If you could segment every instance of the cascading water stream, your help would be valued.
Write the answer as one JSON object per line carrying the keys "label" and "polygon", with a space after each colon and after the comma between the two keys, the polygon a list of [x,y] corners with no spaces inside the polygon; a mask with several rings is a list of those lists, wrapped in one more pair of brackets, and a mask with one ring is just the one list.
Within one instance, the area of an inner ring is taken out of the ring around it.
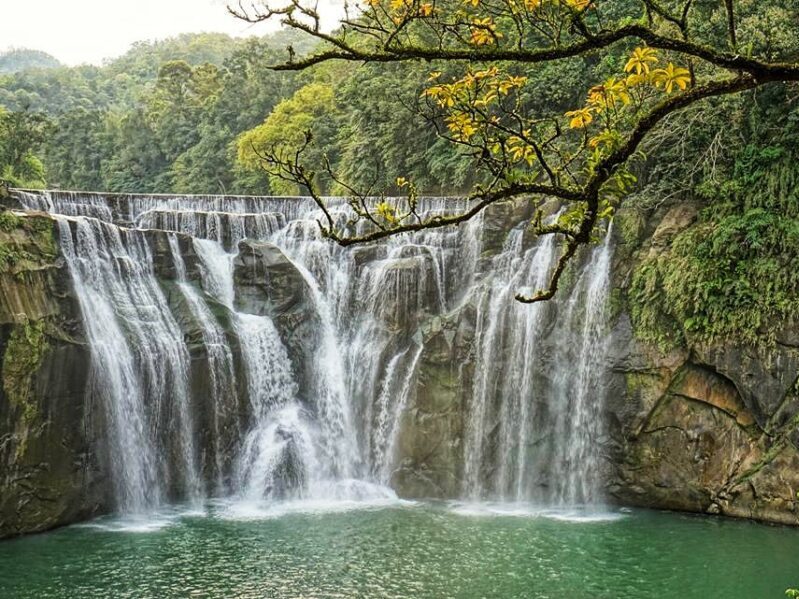
{"label": "cascading water stream", "polygon": [[231,397],[236,393],[236,377],[233,354],[224,331],[197,289],[188,281],[185,263],[181,254],[177,239],[174,234],[169,234],[170,248],[175,269],[178,286],[185,298],[192,316],[197,320],[208,357],[210,385],[210,398],[213,411],[211,440],[214,446],[215,490],[216,494],[224,494],[226,486],[224,482],[225,460],[219,440],[223,438],[223,416],[221,412],[226,402],[226,398]]}
{"label": "cascading water stream", "polygon": [[86,251],[86,240],[79,240],[81,251],[92,258],[86,259],[79,257],[73,240],[69,222],[61,217],[59,222],[61,250],[68,264],[85,323],[85,330],[92,356],[92,367],[89,385],[91,395],[104,398],[110,426],[109,435],[111,446],[111,469],[118,474],[114,478],[117,506],[125,512],[137,512],[156,506],[163,496],[157,470],[157,458],[145,407],[142,403],[143,394],[133,355],[108,297],[101,293],[94,283],[101,276],[93,269],[95,257]]}
{"label": "cascading water stream", "polygon": [[361,462],[357,446],[357,432],[354,426],[350,405],[347,401],[347,396],[343,362],[339,349],[340,345],[329,305],[310,272],[300,264],[295,264],[309,287],[315,311],[318,316],[321,330],[319,334],[320,339],[314,359],[314,394],[320,425],[323,430],[322,439],[322,449],[331,468],[331,477],[349,479],[356,477]]}
{"label": "cascading water stream", "polygon": [[305,493],[310,482],[318,478],[320,468],[314,444],[314,433],[297,399],[297,386],[294,379],[291,362],[275,325],[269,317],[235,311],[233,255],[226,252],[220,243],[206,240],[194,240],[194,247],[201,261],[201,269],[204,287],[230,310],[232,324],[238,339],[247,382],[247,395],[250,404],[252,424],[245,436],[234,474],[236,493],[250,501]]}
{"label": "cascading water stream", "polygon": [[[555,324],[554,343],[546,338],[553,325],[545,304],[523,305],[511,300],[519,289],[530,291],[544,287],[558,256],[558,246],[549,235],[532,248],[524,249],[522,229],[511,231],[501,253],[493,259],[490,282],[477,292],[477,354],[483,367],[478,369],[473,384],[465,432],[463,496],[471,500],[532,501],[545,505],[580,506],[601,500],[598,447],[602,432],[603,381],[602,358],[606,350],[604,329],[612,250],[610,230],[601,246],[592,251],[567,301],[553,303],[560,313]],[[554,362],[546,357],[554,351]]]}
{"label": "cascading water stream", "polygon": [[319,468],[312,440],[313,434],[296,399],[297,390],[294,381],[288,356],[272,321],[266,317],[244,314],[236,314],[235,325],[241,345],[248,381],[248,393],[253,415],[253,424],[246,436],[237,467],[238,488],[242,496],[250,500],[256,500],[266,497],[284,497],[304,490],[309,482],[315,478]]}
{"label": "cascading water stream", "polygon": [[[571,290],[550,304],[522,305],[512,299],[518,290],[545,286],[560,249],[553,235],[531,243],[522,225],[509,232],[502,245],[488,251],[483,244],[485,222],[479,217],[457,228],[399,236],[372,248],[341,248],[320,236],[316,204],[306,199],[193,196],[108,196],[59,192],[20,194],[26,206],[60,215],[61,244],[82,310],[92,358],[92,394],[104,400],[109,428],[109,454],[121,511],[146,511],[168,498],[200,498],[206,486],[216,494],[256,502],[284,499],[361,499],[393,497],[389,486],[402,460],[400,443],[431,356],[422,332],[431,319],[473,313],[470,365],[460,364],[458,374],[462,396],[462,497],[470,499],[574,505],[598,501],[604,337],[604,307],[609,289],[610,238],[588,254]],[[268,283],[271,265],[246,266],[263,258],[251,248],[262,248],[295,275],[306,321],[314,328],[308,338],[298,338],[296,317],[274,313],[268,297],[255,307],[241,296],[240,277],[250,267]],[[464,207],[458,201],[432,198],[421,201],[419,210],[428,216]],[[333,217],[346,219],[348,206],[333,200]],[[165,239],[170,269],[154,265],[163,257]]]}
{"label": "cascading water stream", "polygon": [[[377,430],[376,457],[379,473],[379,480],[382,484],[389,485],[392,472],[392,467],[395,462],[401,417],[406,407],[412,392],[412,383],[423,349],[423,345],[419,344],[404,371],[404,375],[399,382],[398,391],[394,394],[389,394],[390,386],[394,377],[387,378],[381,398],[380,404],[382,409]],[[404,353],[399,356],[404,359],[408,353]],[[394,395],[393,406],[391,400]],[[392,375],[396,374],[392,370]]]}
{"label": "cascading water stream", "polygon": [[[196,447],[194,426],[189,407],[188,373],[189,355],[178,326],[171,313],[152,268],[153,259],[141,232],[124,230],[92,218],[78,217],[70,221],[59,219],[62,250],[71,272],[83,315],[92,356],[92,393],[105,399],[113,426],[110,443],[116,447],[111,453],[114,468],[119,467],[124,476],[117,476],[117,504],[126,511],[142,511],[159,504],[166,490],[164,483],[182,480],[181,495],[196,502],[203,494]],[[164,460],[158,455],[159,437],[172,438],[177,432],[177,442],[166,451],[176,453],[176,459]],[[171,472],[170,464],[179,464],[180,472]]]}
{"label": "cascading water stream", "polygon": [[577,348],[573,353],[563,352],[559,361],[561,367],[556,377],[554,396],[558,407],[555,430],[561,441],[554,446],[556,470],[562,482],[550,500],[562,505],[584,505],[600,501],[600,472],[601,466],[599,441],[602,433],[603,384],[604,372],[602,361],[607,349],[606,321],[605,314],[610,288],[610,268],[612,256],[611,233],[610,227],[603,243],[593,250],[592,258],[583,269],[577,284],[577,292],[570,298],[565,319],[569,342],[562,345],[563,350]]}

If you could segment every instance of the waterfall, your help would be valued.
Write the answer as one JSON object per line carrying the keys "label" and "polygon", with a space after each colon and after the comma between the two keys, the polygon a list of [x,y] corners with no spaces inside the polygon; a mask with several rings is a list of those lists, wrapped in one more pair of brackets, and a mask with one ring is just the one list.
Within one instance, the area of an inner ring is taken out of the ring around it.
{"label": "waterfall", "polygon": [[[524,306],[513,299],[516,292],[544,287],[561,251],[555,236],[530,237],[522,213],[493,233],[488,219],[480,216],[458,227],[398,236],[372,246],[343,248],[321,237],[316,204],[307,198],[111,195],[70,192],[16,192],[27,209],[48,211],[58,218],[61,247],[81,310],[92,362],[89,396],[101,406],[107,425],[108,465],[120,511],[141,512],[173,499],[199,500],[207,495],[253,501],[393,498],[394,475],[406,465],[407,427],[413,427],[421,384],[437,349],[429,345],[424,334],[432,321],[458,321],[464,336],[456,360],[461,427],[450,442],[457,447],[462,499],[573,505],[601,502],[603,369],[612,247],[610,234],[575,264],[561,293],[551,302]],[[418,210],[425,217],[465,209],[466,200],[422,198]],[[333,217],[344,222],[351,216],[346,202],[331,198]]]}
{"label": "waterfall", "polygon": [[[202,494],[194,427],[189,407],[188,372],[188,351],[154,273],[152,254],[141,232],[121,229],[93,218],[79,217],[69,220],[59,219],[62,251],[70,270],[82,312],[92,357],[91,394],[107,404],[109,417],[112,471],[122,473],[114,478],[117,485],[116,503],[126,511],[140,511],[157,505],[162,499],[168,485],[182,479],[182,495],[196,501]],[[176,435],[177,447],[167,447],[161,440],[170,441]],[[164,459],[163,453],[177,453],[176,460]],[[178,464],[177,473],[169,467]]]}
{"label": "waterfall", "polygon": [[225,459],[220,442],[223,437],[224,420],[222,412],[228,398],[236,393],[236,377],[233,353],[223,329],[198,291],[188,280],[185,264],[175,234],[169,234],[169,243],[173,261],[176,271],[178,286],[186,300],[192,315],[199,324],[204,345],[208,356],[209,368],[211,408],[213,412],[211,441],[214,445],[215,489],[217,493],[223,493],[225,489],[224,475],[225,469]]}
{"label": "waterfall", "polygon": [[[523,305],[511,300],[518,289],[535,290],[546,286],[559,249],[550,235],[528,250],[522,246],[522,230],[513,230],[508,237],[502,250],[492,261],[490,280],[478,290],[477,349],[479,367],[473,385],[465,431],[463,496],[472,500],[533,501],[549,505],[582,505],[601,501],[599,443],[602,434],[603,380],[602,358],[606,350],[605,313],[609,291],[612,248],[610,230],[601,245],[593,250],[583,266],[570,295],[548,304]],[[552,338],[546,339],[549,320],[545,311],[554,307],[559,311]]]}
{"label": "waterfall", "polygon": [[266,317],[238,314],[235,321],[247,370],[248,392],[253,414],[253,425],[247,435],[237,468],[237,476],[240,492],[245,498],[282,497],[303,491],[318,469],[310,428],[296,399],[297,392],[287,353],[271,320]]}
{"label": "waterfall", "polygon": [[314,395],[322,430],[322,448],[332,469],[331,476],[349,479],[357,475],[360,459],[357,447],[357,432],[354,426],[350,403],[348,403],[343,362],[340,350],[340,342],[334,326],[332,313],[327,301],[313,277],[305,267],[297,262],[296,266],[311,290],[315,311],[318,316],[321,330],[319,346],[313,359],[314,371]]}
{"label": "waterfall", "polygon": [[560,367],[557,371],[554,394],[557,417],[555,431],[560,440],[554,447],[556,472],[562,481],[550,499],[564,505],[591,504],[599,499],[600,477],[599,441],[602,431],[601,409],[603,405],[604,374],[602,360],[607,350],[605,313],[610,287],[610,265],[612,256],[611,233],[610,227],[602,245],[594,249],[592,258],[582,270],[576,288],[569,301],[565,319],[568,343],[562,344],[559,359]]}
{"label": "waterfall", "polygon": [[194,249],[200,257],[202,265],[202,278],[203,286],[207,293],[214,297],[232,311],[234,298],[233,263],[233,254],[227,253],[220,244],[202,239],[193,239]]}
{"label": "waterfall", "polygon": [[[111,457],[111,470],[117,474],[114,478],[117,504],[123,511],[140,511],[161,501],[162,491],[157,471],[157,458],[145,408],[142,402],[143,392],[131,349],[123,333],[109,298],[91,283],[100,273],[93,272],[94,254],[91,261],[79,258],[68,221],[59,218],[61,250],[69,266],[77,296],[79,300],[92,359],[90,386],[92,396],[104,398],[109,420],[109,438],[112,446]],[[85,253],[86,239],[79,245]]]}
{"label": "waterfall", "polygon": [[[423,349],[423,345],[419,344],[404,371],[404,376],[398,381],[398,385],[393,387],[396,391],[391,393],[392,385],[396,385],[394,380],[397,369],[397,364],[389,364],[389,368],[380,398],[381,411],[376,430],[376,436],[378,440],[375,460],[379,468],[379,481],[386,485],[390,483],[391,469],[396,458],[397,442],[401,416],[406,407],[412,391],[412,383]],[[394,357],[397,361],[407,356],[407,352]],[[391,400],[393,396],[393,407]]]}
{"label": "waterfall", "polygon": [[266,497],[280,497],[303,493],[312,479],[318,476],[319,467],[310,426],[297,399],[297,389],[287,351],[270,317],[236,312],[234,306],[233,254],[227,253],[221,243],[194,239],[194,247],[200,257],[203,286],[232,312],[232,325],[239,341],[246,377],[252,423],[245,437],[234,475],[237,493],[251,501]]}

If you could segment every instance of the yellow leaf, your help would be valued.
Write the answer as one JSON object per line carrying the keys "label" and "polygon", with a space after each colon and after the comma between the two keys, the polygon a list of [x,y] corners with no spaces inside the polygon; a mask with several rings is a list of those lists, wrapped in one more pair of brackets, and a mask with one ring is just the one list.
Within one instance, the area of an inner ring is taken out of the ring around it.
{"label": "yellow leaf", "polygon": [[529,164],[527,165],[532,166],[533,163],[537,157],[535,154],[534,149],[530,146],[528,146],[525,151],[525,161]]}
{"label": "yellow leaf", "polygon": [[593,0],[564,0],[565,4],[570,7],[578,11],[582,11],[588,8],[591,4]]}
{"label": "yellow leaf", "polygon": [[589,140],[589,147],[596,148],[603,145],[611,149],[618,146],[621,143],[622,139],[618,131],[605,129],[603,132]]}
{"label": "yellow leaf", "polygon": [[[496,77],[499,72],[498,68],[495,66],[493,66],[488,69],[482,71],[478,71],[470,75],[473,79],[477,80]],[[487,18],[482,20],[476,20],[473,22],[477,25],[483,25],[489,27],[493,29],[494,26],[490,18]]]}
{"label": "yellow leaf", "polygon": [[496,31],[496,26],[490,16],[483,19],[474,19],[470,28],[471,38],[471,42],[475,45],[490,45],[495,43],[497,39],[503,37],[501,33]]}
{"label": "yellow leaf", "polygon": [[423,17],[430,17],[433,13],[433,4],[429,3],[425,3],[420,6],[419,11],[419,15]]}
{"label": "yellow leaf", "polygon": [[455,139],[461,141],[468,141],[477,131],[477,124],[472,120],[471,116],[465,113],[457,113],[445,118],[447,126]]}
{"label": "yellow leaf", "polygon": [[649,73],[650,69],[650,65],[658,62],[657,50],[647,47],[639,47],[634,49],[631,57],[626,64],[624,68],[625,72],[630,72],[635,71],[636,74],[640,75],[644,73]]}
{"label": "yellow leaf", "polygon": [[393,224],[396,220],[396,214],[395,210],[391,205],[386,202],[381,202],[376,206],[375,211],[382,219],[388,223]]}
{"label": "yellow leaf", "polygon": [[625,81],[628,88],[638,86],[648,82],[647,76],[643,74],[630,74]]}
{"label": "yellow leaf", "polygon": [[582,108],[572,111],[566,112],[565,116],[571,119],[569,124],[570,128],[584,128],[593,121],[592,108]]}
{"label": "yellow leaf", "polygon": [[663,85],[665,92],[671,94],[675,87],[679,87],[681,90],[685,90],[691,81],[690,71],[681,67],[676,67],[673,63],[669,63],[665,68],[657,70],[653,72],[653,78],[656,86]]}

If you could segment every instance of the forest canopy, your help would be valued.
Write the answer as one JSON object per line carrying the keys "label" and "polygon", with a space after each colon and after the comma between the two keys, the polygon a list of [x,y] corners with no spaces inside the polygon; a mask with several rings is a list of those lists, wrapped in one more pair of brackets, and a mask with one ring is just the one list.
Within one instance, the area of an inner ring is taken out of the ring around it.
{"label": "forest canopy", "polygon": [[[317,152],[317,136],[308,128],[301,144],[270,141],[252,149],[270,175],[298,185],[310,195],[324,214],[321,224],[323,234],[343,245],[365,243],[402,233],[455,225],[470,219],[495,202],[521,197],[556,198],[566,206],[554,223],[543,223],[540,211],[531,225],[537,235],[559,235],[564,249],[545,289],[516,298],[526,303],[551,299],[567,266],[579,249],[594,240],[638,181],[632,165],[643,161],[645,142],[654,133],[671,126],[672,116],[700,103],[773,84],[799,81],[799,63],[795,59],[797,11],[741,0],[724,0],[723,5],[687,0],[364,0],[353,8],[348,5],[336,31],[325,32],[316,5],[298,0],[265,0],[228,7],[234,16],[252,23],[275,21],[320,43],[311,55],[297,59],[292,51],[277,70],[300,71],[331,63],[383,64],[426,63],[433,66],[415,111],[442,137],[471,159],[479,181],[465,194],[469,206],[457,214],[421,216],[416,209],[419,187],[404,175],[395,179],[401,200],[382,201],[392,190],[346,180],[330,160],[306,159]],[[550,105],[531,106],[525,93],[537,96],[539,68],[595,59],[602,68],[575,84],[583,95],[564,113]],[[320,177],[345,190],[354,216],[342,225],[328,210]],[[761,27],[770,25],[765,37]]]}
{"label": "forest canopy", "polygon": [[55,68],[61,66],[61,63],[54,57],[42,51],[29,49],[17,48],[0,53],[0,74],[7,74],[20,72],[26,70],[40,68]]}
{"label": "forest canopy", "polygon": [[[399,171],[411,175],[429,193],[459,193],[473,183],[468,161],[408,110],[429,74],[419,65],[397,65],[382,69],[352,65],[323,65],[305,73],[276,72],[269,68],[283,59],[289,46],[299,55],[307,54],[316,44],[294,33],[280,32],[261,38],[234,39],[222,34],[183,35],[169,40],[136,44],[128,53],[102,66],[39,66],[0,76],[0,105],[7,114],[23,114],[47,124],[48,135],[32,137],[31,156],[39,160],[41,168],[34,177],[1,159],[3,178],[18,186],[148,193],[298,194],[299,187],[271,178],[251,156],[251,142],[269,134],[270,129],[287,139],[297,139],[308,125],[320,133],[318,156],[327,155],[351,178],[363,184],[378,178],[383,185],[391,184]],[[334,193],[343,191],[327,185],[326,191]],[[303,101],[311,97],[313,106]]]}
{"label": "forest canopy", "polygon": [[[482,55],[471,61],[393,56],[371,60],[352,55],[341,60],[309,58],[343,50],[306,31],[285,31],[261,38],[235,39],[219,34],[186,35],[160,42],[136,44],[127,54],[101,67],[38,67],[0,76],[1,177],[19,185],[130,192],[306,194],[302,181],[278,176],[263,157],[272,149],[293,150],[312,134],[302,160],[315,172],[310,182],[319,194],[467,194],[495,180],[490,160],[502,167],[500,181],[546,182],[549,178],[523,128],[488,143],[486,123],[474,118],[474,98],[494,107],[491,94],[501,94],[510,114],[536,119],[535,133],[551,131],[580,152],[580,160],[557,168],[562,187],[579,186],[593,159],[615,148],[643,112],[722,79],[746,76],[751,65],[790,64],[799,59],[798,8],[774,0],[688,3],[617,0],[582,6],[531,3],[540,27],[556,26],[568,9],[583,18],[591,36],[616,28],[644,27],[657,45],[671,39],[693,43],[686,53],[626,37],[552,61],[513,60],[513,53],[528,47],[513,30],[513,20],[474,23],[493,4],[482,0],[430,5],[458,15],[454,51]],[[667,114],[642,139],[618,173],[601,209],[593,212],[588,242],[621,199],[641,217],[622,228],[628,236],[645,226],[647,213],[671,202],[689,202],[702,206],[699,221],[668,254],[635,274],[633,290],[642,307],[633,317],[657,341],[676,341],[686,334],[711,337],[739,330],[755,337],[766,323],[799,315],[798,249],[784,240],[793,238],[799,217],[791,182],[797,179],[797,83],[777,80],[763,87],[748,79],[741,93],[712,96]],[[426,3],[375,3],[373,10],[402,12],[401,21],[425,22]],[[567,44],[585,34],[567,24],[553,41],[539,31],[534,43]],[[577,200],[562,227],[578,227],[587,213]],[[396,229],[396,212],[375,214],[388,235]],[[727,67],[702,60],[703,48],[710,48]],[[732,37],[727,3],[735,7]],[[365,36],[344,28],[349,41]],[[14,130],[29,142],[15,143]],[[392,19],[386,31],[400,26]]]}

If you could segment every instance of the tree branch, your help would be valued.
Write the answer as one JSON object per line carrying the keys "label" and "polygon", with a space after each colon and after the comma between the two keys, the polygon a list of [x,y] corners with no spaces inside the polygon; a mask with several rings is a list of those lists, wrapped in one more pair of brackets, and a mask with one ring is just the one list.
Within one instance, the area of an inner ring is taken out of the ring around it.
{"label": "tree branch", "polygon": [[[358,193],[334,174],[329,163],[324,164],[329,177],[354,195],[350,204],[356,216],[341,230],[335,230],[336,223],[316,185],[314,173],[300,165],[303,148],[288,162],[275,154],[261,156],[267,166],[306,189],[326,217],[327,225],[320,225],[325,236],[344,246],[373,242],[395,235],[456,225],[468,221],[493,203],[525,195],[558,198],[574,206],[567,219],[547,226],[536,223],[537,234],[563,234],[565,246],[550,276],[548,286],[530,296],[518,294],[515,299],[525,303],[543,302],[556,294],[562,276],[581,245],[589,244],[600,219],[612,213],[625,189],[625,167],[645,139],[667,116],[707,98],[740,92],[776,81],[799,81],[799,63],[767,61],[737,53],[734,0],[725,0],[729,44],[732,52],[690,40],[688,22],[693,0],[681,0],[674,14],[657,0],[641,0],[650,25],[643,24],[643,15],[634,21],[618,19],[616,28],[604,28],[598,12],[588,15],[588,7],[562,2],[546,5],[547,10],[515,12],[515,4],[492,5],[490,0],[479,0],[485,19],[478,20],[466,10],[458,10],[452,19],[437,18],[436,3],[421,5],[422,0],[406,0],[400,9],[372,2],[357,21],[346,21],[341,34],[320,33],[317,12],[301,7],[300,0],[287,0],[289,5],[251,15],[240,6],[230,12],[253,23],[277,17],[287,26],[303,32],[327,44],[319,53],[271,67],[276,70],[298,71],[332,60],[382,63],[412,61],[479,63],[544,64],[594,53],[628,41],[686,57],[689,71],[668,62],[647,90],[634,92],[625,86],[626,105],[634,94],[635,100],[623,119],[605,94],[615,85],[634,86],[625,79],[590,88],[589,97],[599,94],[606,102],[568,113],[582,138],[561,134],[560,124],[521,116],[515,103],[494,102],[490,111],[486,88],[481,86],[486,74],[469,70],[464,79],[430,88],[428,92],[460,90],[464,96],[448,97],[431,119],[441,137],[457,144],[494,178],[490,186],[476,189],[466,199],[470,207],[457,213],[421,218],[416,211],[414,186],[406,200],[411,209],[398,217],[392,208],[377,205],[377,218],[368,205],[373,199]],[[589,138],[587,127],[594,117],[608,137]],[[351,226],[364,218],[371,229],[361,234],[351,234]],[[495,25],[504,16],[516,31],[495,32]],[[679,29],[670,36],[660,31],[664,21]],[[666,92],[666,98],[656,103],[656,88]],[[428,39],[432,31],[434,41],[428,45],[413,40]],[[564,178],[573,182],[568,188],[559,184]],[[440,131],[439,120],[449,128],[449,133]],[[628,128],[626,136],[616,128],[621,124]],[[545,175],[550,184],[538,183]],[[699,76],[710,81],[696,83]]]}
{"label": "tree branch", "polygon": [[[799,76],[799,63],[767,62],[733,53],[718,51],[706,46],[686,40],[671,38],[658,34],[641,24],[630,24],[611,31],[605,31],[575,43],[543,49],[528,50],[516,48],[482,47],[458,48],[433,48],[418,46],[391,47],[372,51],[358,49],[339,40],[335,42],[338,50],[328,50],[297,61],[271,66],[275,70],[294,71],[306,69],[313,65],[332,60],[380,63],[423,60],[479,62],[511,62],[529,64],[546,63],[582,55],[595,50],[604,49],[625,39],[637,39],[654,48],[671,51],[703,60],[718,67],[733,71],[741,71],[756,75],[766,75],[782,79]],[[332,37],[314,33],[300,24],[296,25],[291,26],[309,33],[333,44]]]}

